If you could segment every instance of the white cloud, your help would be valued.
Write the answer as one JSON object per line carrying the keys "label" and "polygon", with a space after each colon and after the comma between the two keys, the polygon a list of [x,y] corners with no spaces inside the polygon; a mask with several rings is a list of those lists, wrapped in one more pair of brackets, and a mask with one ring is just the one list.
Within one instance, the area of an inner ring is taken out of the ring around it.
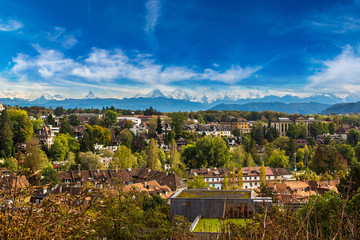
{"label": "white cloud", "polygon": [[315,89],[318,91],[333,93],[333,92],[340,93],[359,93],[360,83],[360,53],[351,46],[347,44],[343,49],[341,54],[337,56],[333,59],[327,60],[321,62],[322,66],[317,73],[316,73],[309,78],[310,82],[308,89]]}
{"label": "white cloud", "polygon": [[20,29],[23,28],[23,24],[20,22],[16,20],[11,20],[5,21],[1,19],[0,20],[0,31],[7,31],[5,32],[11,31],[15,31]]}
{"label": "white cloud", "polygon": [[146,6],[147,13],[145,17],[146,22],[145,25],[144,30],[149,33],[153,33],[154,30],[158,20],[160,8],[160,1],[158,0],[148,0],[146,3],[145,8]]}
{"label": "white cloud", "polygon": [[68,32],[65,28],[59,27],[55,27],[54,31],[49,33],[48,34],[48,40],[50,40],[52,42],[56,42],[60,43],[61,46],[67,49],[69,49],[71,48],[78,43],[78,39],[76,38],[74,34]]}
{"label": "white cloud", "polygon": [[224,82],[229,84],[233,84],[242,80],[248,78],[253,74],[261,69],[261,67],[249,67],[243,68],[240,66],[232,66],[231,68],[226,70],[222,72],[216,71],[212,69],[205,69],[204,74],[200,77],[203,79],[208,79],[210,80]]}

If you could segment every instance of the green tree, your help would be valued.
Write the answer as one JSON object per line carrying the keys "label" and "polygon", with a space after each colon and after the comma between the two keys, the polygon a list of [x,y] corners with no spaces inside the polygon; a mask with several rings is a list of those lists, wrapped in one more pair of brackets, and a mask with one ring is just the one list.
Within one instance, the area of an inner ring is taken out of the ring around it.
{"label": "green tree", "polygon": [[130,129],[134,127],[134,125],[135,125],[133,121],[129,120],[125,120],[127,121],[125,122],[123,127],[126,129]]}
{"label": "green tree", "polygon": [[24,164],[24,169],[27,169],[28,171],[27,177],[30,184],[33,185],[40,185],[40,183],[41,173],[40,173],[42,162],[42,158],[40,150],[38,146],[39,146],[39,142],[38,142],[37,138],[33,137],[26,144],[26,150]]}
{"label": "green tree", "polygon": [[275,127],[272,127],[268,128],[265,134],[265,137],[270,144],[272,142],[279,137],[279,132]]}
{"label": "green tree", "polygon": [[244,149],[242,145],[239,145],[239,146],[233,149],[234,150],[230,152],[231,154],[231,162],[232,162],[237,166],[246,166],[247,154]]}
{"label": "green tree", "polygon": [[188,167],[192,168],[209,167],[207,166],[219,167],[223,167],[230,159],[230,154],[229,150],[226,145],[226,144],[222,138],[217,136],[208,135],[202,138],[195,143],[195,145],[187,145],[184,149],[182,155],[184,162]]}
{"label": "green tree", "polygon": [[358,193],[358,189],[360,188],[360,164],[354,164],[350,169],[350,171],[344,176],[340,177],[340,182],[337,188],[339,192],[343,198],[346,198],[348,194],[350,199]]}
{"label": "green tree", "polygon": [[148,134],[150,138],[154,138],[156,135],[156,127],[157,119],[154,115],[150,120],[148,124]]}
{"label": "green tree", "polygon": [[29,141],[33,134],[33,126],[31,121],[28,117],[26,111],[22,110],[13,110],[9,109],[11,110],[7,110],[9,118],[11,123],[12,131],[14,135],[13,139],[14,143],[21,142],[23,143]]}
{"label": "green tree", "polygon": [[158,157],[162,167],[163,166],[166,164],[166,155],[162,148],[159,148],[158,151]]}
{"label": "green tree", "polygon": [[355,152],[353,148],[349,145],[345,144],[342,145],[337,147],[338,152],[347,160],[347,165],[349,166],[353,165],[352,164],[355,160]]}
{"label": "green tree", "polygon": [[120,145],[114,155],[114,156],[110,162],[110,169],[115,169],[113,168],[118,167],[122,169],[133,168],[133,162],[137,160],[136,159],[135,156],[131,153],[131,149],[123,145]]}
{"label": "green tree", "polygon": [[100,156],[93,153],[94,152],[89,152],[83,153],[85,152],[80,152],[79,155],[79,160],[82,167],[82,169],[87,170],[106,169],[105,168],[101,161],[101,157]]}
{"label": "green tree", "polygon": [[31,121],[33,125],[33,132],[35,133],[41,129],[44,124],[43,120],[40,118],[39,118],[35,120],[31,120]]}
{"label": "green tree", "polygon": [[188,189],[201,189],[209,187],[209,184],[206,182],[205,181],[203,176],[193,176],[195,177],[191,180],[189,180],[187,181],[188,185]]}
{"label": "green tree", "polygon": [[133,134],[130,130],[126,129],[125,129],[121,132],[120,136],[120,140],[122,145],[124,145],[129,148],[131,148],[133,144],[134,139],[134,135]]}
{"label": "green tree", "polygon": [[91,117],[90,117],[89,121],[89,125],[92,126],[96,125],[100,125],[100,120],[97,116],[93,116]]}
{"label": "green tree", "polygon": [[8,157],[10,158],[5,158],[4,162],[4,166],[8,169],[10,173],[13,173],[17,171],[18,167],[18,160],[12,157]]}
{"label": "green tree", "polygon": [[269,157],[267,165],[271,167],[278,168],[287,168],[289,163],[289,157],[285,155],[285,150],[275,149],[271,152],[271,156]]}
{"label": "green tree", "polygon": [[226,174],[223,181],[223,188],[224,190],[228,190],[229,182],[228,177]]}
{"label": "green tree", "polygon": [[260,122],[256,122],[253,126],[253,127],[251,131],[251,135],[253,139],[254,139],[257,144],[261,144],[264,138],[264,127],[262,123]]}
{"label": "green tree", "polygon": [[161,165],[160,161],[158,157],[158,149],[156,141],[152,138],[150,141],[149,147],[147,155],[148,165],[149,168],[153,170],[157,170],[161,168]]}
{"label": "green tree", "polygon": [[65,109],[62,107],[58,107],[54,110],[54,114],[57,116],[60,116],[66,113]]}
{"label": "green tree", "polygon": [[117,113],[111,110],[109,110],[105,113],[104,122],[103,120],[104,127],[109,128],[111,128],[117,121]]}
{"label": "green tree", "polygon": [[329,132],[332,136],[336,131],[336,126],[334,122],[330,122],[329,127],[328,125]]}
{"label": "green tree", "polygon": [[157,121],[157,125],[156,130],[157,134],[162,134],[163,130],[162,132],[162,126],[160,116],[158,116]]}
{"label": "green tree", "polygon": [[50,125],[55,126],[55,120],[52,114],[49,114],[46,120],[48,125]]}
{"label": "green tree", "polygon": [[352,147],[355,147],[358,143],[360,140],[360,132],[354,129],[352,129],[348,132],[347,141]]}
{"label": "green tree", "polygon": [[238,186],[241,191],[243,188],[244,181],[243,178],[243,171],[241,165],[238,169]]}
{"label": "green tree", "polygon": [[12,155],[13,149],[13,139],[14,135],[11,128],[10,123],[10,119],[8,115],[6,110],[1,111],[0,120],[0,158],[8,158]]}
{"label": "green tree", "polygon": [[59,182],[58,175],[56,171],[51,163],[48,163],[42,170],[42,174],[44,177],[45,178],[41,179],[41,184],[44,185],[49,184],[53,186]]}
{"label": "green tree", "polygon": [[263,161],[260,169],[260,182],[264,184],[266,184],[266,169],[264,165],[264,163]]}
{"label": "green tree", "polygon": [[179,154],[177,150],[177,145],[175,140],[173,139],[170,143],[170,151],[169,155],[170,165],[172,167],[177,167],[179,163]]}
{"label": "green tree", "polygon": [[176,138],[179,138],[181,135],[182,137],[183,129],[184,125],[186,120],[187,120],[187,116],[180,112],[175,112],[170,114],[171,120],[171,126],[174,131],[176,135]]}
{"label": "green tree", "polygon": [[78,115],[73,114],[69,116],[69,124],[72,126],[79,126],[81,124],[80,119]]}
{"label": "green tree", "polygon": [[61,126],[59,132],[59,133],[68,134],[73,137],[75,137],[75,136],[74,132],[69,123],[69,121],[67,117],[65,116],[60,120],[60,124]]}
{"label": "green tree", "polygon": [[249,153],[247,153],[246,162],[246,167],[254,167],[255,165],[255,161],[253,159],[252,155]]}

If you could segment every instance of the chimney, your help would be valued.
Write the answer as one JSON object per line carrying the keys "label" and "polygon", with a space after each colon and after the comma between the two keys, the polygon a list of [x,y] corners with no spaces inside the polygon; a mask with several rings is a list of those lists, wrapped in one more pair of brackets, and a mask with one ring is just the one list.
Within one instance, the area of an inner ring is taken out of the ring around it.
{"label": "chimney", "polygon": [[118,166],[116,166],[115,171],[118,172]]}

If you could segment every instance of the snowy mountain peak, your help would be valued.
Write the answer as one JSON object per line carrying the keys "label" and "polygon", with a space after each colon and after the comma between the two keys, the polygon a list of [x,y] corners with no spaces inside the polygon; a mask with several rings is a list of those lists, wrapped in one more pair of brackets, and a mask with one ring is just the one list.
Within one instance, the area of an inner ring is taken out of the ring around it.
{"label": "snowy mountain peak", "polygon": [[92,91],[88,91],[90,92],[85,96],[85,99],[96,99],[97,98],[93,92]]}
{"label": "snowy mountain peak", "polygon": [[51,100],[63,100],[66,98],[64,98],[58,94],[54,95],[52,95],[48,93],[44,93],[40,98],[40,99]]}
{"label": "snowy mountain peak", "polygon": [[146,98],[154,98],[167,97],[158,89],[154,89],[154,90],[143,96]]}
{"label": "snowy mountain peak", "polygon": [[176,89],[170,93],[169,98],[185,100],[190,100],[188,101],[195,99],[192,97],[185,91],[182,89],[178,88]]}

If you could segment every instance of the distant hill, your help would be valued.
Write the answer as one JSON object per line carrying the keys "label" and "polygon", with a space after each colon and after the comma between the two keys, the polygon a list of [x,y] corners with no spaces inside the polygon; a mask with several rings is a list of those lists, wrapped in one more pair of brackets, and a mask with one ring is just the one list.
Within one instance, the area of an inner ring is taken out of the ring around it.
{"label": "distant hill", "polygon": [[342,103],[333,105],[326,109],[321,112],[323,114],[330,114],[334,113],[337,114],[341,114],[360,113],[360,102],[355,102],[351,103]]}
{"label": "distant hill", "polygon": [[296,113],[303,114],[314,114],[319,113],[323,111],[331,105],[313,102],[309,103],[289,103],[289,104],[278,102],[261,102],[259,103],[234,104],[220,104],[216,106],[211,108],[211,110],[229,110],[252,111],[264,111],[268,110],[272,111],[281,112],[292,114]]}

